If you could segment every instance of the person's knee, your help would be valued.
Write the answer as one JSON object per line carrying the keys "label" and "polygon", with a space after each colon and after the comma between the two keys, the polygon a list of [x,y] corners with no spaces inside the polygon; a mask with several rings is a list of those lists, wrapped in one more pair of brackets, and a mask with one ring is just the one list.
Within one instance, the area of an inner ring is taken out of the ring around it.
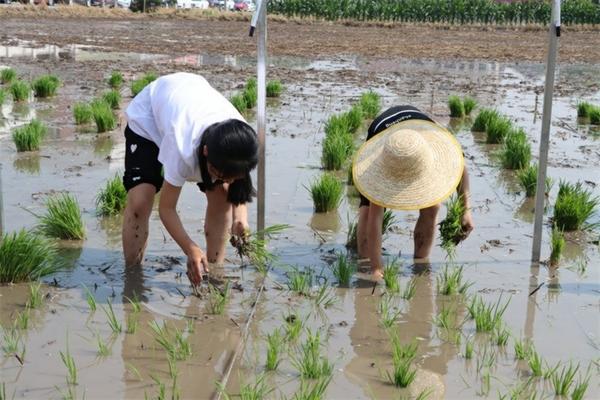
{"label": "person's knee", "polygon": [[127,205],[129,218],[133,218],[137,220],[145,220],[149,219],[152,210],[152,206],[153,202],[152,199],[144,198],[140,196],[133,196],[128,199]]}
{"label": "person's knee", "polygon": [[425,221],[426,222],[433,222],[435,225],[436,218],[441,206],[440,204],[437,204],[430,207],[422,209],[419,212],[419,218]]}

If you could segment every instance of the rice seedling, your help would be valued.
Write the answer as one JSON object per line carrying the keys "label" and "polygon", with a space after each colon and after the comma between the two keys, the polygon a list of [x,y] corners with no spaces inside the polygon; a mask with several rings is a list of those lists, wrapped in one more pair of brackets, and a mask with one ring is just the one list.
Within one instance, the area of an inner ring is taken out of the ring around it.
{"label": "rice seedling", "polygon": [[307,330],[307,338],[300,348],[300,354],[292,358],[292,363],[298,370],[302,378],[311,379],[316,379],[329,376],[332,374],[333,366],[328,359],[320,354],[321,346],[319,331],[314,336],[311,330]]}
{"label": "rice seedling", "polygon": [[39,308],[42,304],[41,282],[31,283],[29,286],[29,298],[26,303],[26,307],[32,309]]}
{"label": "rice seedling", "polygon": [[392,260],[387,262],[383,270],[383,279],[385,283],[386,289],[388,291],[391,293],[398,293],[400,288],[398,280],[398,275],[400,271],[400,266],[397,260]]}
{"label": "rice seedling", "polygon": [[339,115],[334,115],[330,116],[328,120],[326,121],[324,129],[326,137],[334,135],[350,135],[350,129],[348,125],[348,120],[344,114]]}
{"label": "rice seedling", "polygon": [[575,384],[575,385],[571,394],[571,399],[574,400],[583,400],[589,385],[590,376],[588,374],[585,378],[579,379],[578,380]]}
{"label": "rice seedling", "polygon": [[517,170],[525,167],[529,164],[531,157],[531,147],[525,132],[521,127],[510,131],[504,142],[503,149],[500,156],[503,167],[507,169]]}
{"label": "rice seedling", "polygon": [[30,309],[31,308],[27,307],[21,312],[16,314],[14,321],[15,327],[22,330],[26,330],[29,328],[30,314]]}
{"label": "rice seedling", "polygon": [[288,280],[287,285],[289,290],[292,291],[301,296],[310,296],[310,291],[312,286],[313,280],[313,275],[311,270],[305,271],[301,271],[295,268],[288,273]]}
{"label": "rice seedling", "polygon": [[207,303],[206,307],[208,312],[213,315],[221,315],[224,313],[225,307],[229,300],[230,294],[230,283],[231,282],[227,281],[221,290],[219,288],[209,283],[209,293],[207,299]]}
{"label": "rice seedling", "polygon": [[333,376],[329,375],[318,379],[311,385],[308,381],[301,379],[300,386],[294,394],[293,400],[320,400],[325,399],[325,393],[327,388],[331,381]]}
{"label": "rice seedling", "polygon": [[309,189],[314,206],[315,213],[326,212],[336,210],[342,200],[343,194],[343,184],[333,175],[324,172],[317,180],[312,182]]}
{"label": "rice seedling", "polygon": [[494,304],[487,304],[483,302],[482,298],[478,296],[474,296],[471,302],[467,307],[471,316],[475,321],[477,332],[491,332],[501,324],[503,315],[507,308],[510,300],[503,305],[501,305],[502,296],[499,297],[498,301]]}
{"label": "rice seedling", "polygon": [[171,378],[172,379],[176,379],[176,378],[178,374],[178,370],[177,366],[176,361],[170,354],[169,356],[168,354],[167,359],[169,370],[169,374]]}
{"label": "rice seedling", "polygon": [[[535,196],[536,190],[538,171],[538,164],[530,164],[517,172],[517,177],[521,186],[525,191],[527,197],[531,197]],[[545,192],[547,195],[550,191],[552,186],[552,181],[550,177],[546,177],[545,184]]]}
{"label": "rice seedling", "polygon": [[299,318],[292,314],[284,318],[286,323],[285,326],[285,332],[284,337],[286,342],[295,342],[298,338],[303,328],[303,321]]}
{"label": "rice seedling", "polygon": [[543,365],[542,359],[535,349],[532,346],[529,350],[528,355],[527,362],[533,376],[538,377],[542,376],[543,372],[542,363]]}
{"label": "rice seedling", "polygon": [[443,306],[438,313],[433,319],[433,322],[438,328],[442,328],[446,330],[454,329],[454,327],[456,322],[457,314],[455,307],[447,307]]}
{"label": "rice seedling", "polygon": [[326,309],[332,306],[337,303],[338,299],[334,289],[328,285],[327,281],[318,288],[315,292],[311,294],[316,307],[320,307]]}
{"label": "rice seedling", "polygon": [[333,265],[333,276],[337,279],[340,286],[349,287],[352,276],[356,270],[356,267],[354,263],[348,260],[346,256],[340,253],[339,253]]}
{"label": "rice seedling", "polygon": [[382,222],[382,233],[385,234],[390,231],[392,230],[396,223],[396,218],[392,210],[386,209],[384,212]]}
{"label": "rice seedling", "polygon": [[472,359],[473,356],[474,344],[472,339],[468,339],[465,343],[465,349],[463,355],[465,358],[466,359]]}
{"label": "rice seedling", "polygon": [[75,121],[76,125],[82,125],[91,122],[93,115],[92,110],[89,104],[85,103],[76,103],[73,107],[73,114]]}
{"label": "rice seedling", "polygon": [[356,104],[349,109],[351,110],[341,115],[346,119],[350,134],[351,133],[355,133],[362,124],[363,120],[363,112],[359,104]]}
{"label": "rice seedling", "polygon": [[493,339],[497,346],[505,346],[508,342],[508,340],[510,336],[510,332],[506,327],[501,324],[499,324],[493,332]]}
{"label": "rice seedling", "polygon": [[474,98],[467,96],[463,98],[463,102],[464,112],[465,116],[469,116],[473,110],[477,107],[477,102]]}
{"label": "rice seedling", "polygon": [[219,386],[218,390],[220,391],[222,397],[226,400],[230,400],[234,397],[238,398],[241,400],[260,400],[268,398],[268,395],[274,390],[268,387],[267,383],[265,381],[265,376],[266,375],[262,374],[255,378],[254,383],[241,383],[238,396],[231,396],[226,393],[223,387]]}
{"label": "rice seedling", "polygon": [[471,130],[474,132],[486,132],[488,124],[491,120],[495,120],[500,117],[499,112],[493,109],[485,108],[480,111],[473,124]]}
{"label": "rice seedling", "polygon": [[445,219],[439,223],[439,228],[441,240],[441,247],[446,250],[449,255],[453,254],[456,245],[464,238],[464,234],[462,226],[462,219],[466,210],[466,209],[462,195],[453,194],[446,203],[447,214]]}
{"label": "rice seedling", "polygon": [[518,360],[523,360],[527,359],[529,354],[529,350],[527,344],[523,340],[519,339],[520,340],[514,340],[514,344],[515,358]]}
{"label": "rice seedling", "polygon": [[543,378],[546,380],[550,380],[553,376],[558,370],[558,369],[561,365],[561,361],[558,361],[556,365],[553,367],[546,363],[546,366],[543,370]]}
{"label": "rice seedling", "polygon": [[18,152],[31,151],[35,151],[39,150],[41,141],[44,137],[47,131],[47,127],[43,123],[36,119],[33,119],[32,121],[25,125],[14,130],[12,137]]}
{"label": "rice seedling", "polygon": [[436,276],[436,285],[438,293],[444,295],[465,295],[467,290],[472,284],[472,282],[463,282],[463,267],[454,267],[450,271],[447,264],[442,272]]}
{"label": "rice seedling", "polygon": [[188,334],[194,334],[195,332],[195,319],[193,318],[189,318],[187,321],[187,330]]}
{"label": "rice seedling", "polygon": [[273,80],[273,81],[269,81],[266,86],[266,96],[271,98],[276,97],[280,97],[281,94],[283,90],[283,86],[280,80]]}
{"label": "rice seedling", "polygon": [[551,235],[551,245],[550,266],[557,266],[561,256],[565,245],[565,239],[563,231],[562,231],[556,227],[553,227]]}
{"label": "rice seedling", "polygon": [[238,112],[242,113],[247,110],[246,102],[242,94],[236,94],[232,96],[231,96],[229,100],[232,105],[238,110]]}
{"label": "rice seedling", "polygon": [[12,327],[6,328],[2,327],[3,340],[2,341],[2,350],[6,356],[14,354],[18,352],[19,344],[21,341],[21,334],[13,325]]}
{"label": "rice seedling", "polygon": [[380,315],[380,321],[381,325],[385,328],[390,328],[398,322],[401,312],[396,306],[392,304],[392,296],[384,295],[378,305],[378,311]]}
{"label": "rice seedling", "polygon": [[87,302],[91,312],[95,312],[97,308],[97,303],[95,297],[87,287],[88,286],[83,285],[84,289],[86,293],[86,302]]}
{"label": "rice seedling", "polygon": [[555,391],[555,395],[562,396],[566,396],[574,382],[575,375],[579,369],[579,363],[574,367],[570,362],[568,366],[563,366],[561,370],[560,374],[556,370],[552,375],[551,380]]}
{"label": "rice seedling", "polygon": [[594,108],[593,104],[589,103],[589,102],[582,101],[577,103],[577,117],[582,118],[588,118],[589,116],[590,110]]}
{"label": "rice seedling", "polygon": [[133,312],[135,313],[130,314],[127,316],[126,327],[126,333],[132,335],[136,333],[139,324],[138,317],[137,313]]}
{"label": "rice seedling", "polygon": [[105,343],[99,334],[98,332],[96,335],[96,341],[98,349],[96,354],[100,357],[105,357],[111,354],[111,352],[110,348],[107,343]]}
{"label": "rice seedling", "polygon": [[490,391],[491,387],[491,375],[489,369],[482,374],[481,379],[481,384],[480,389],[477,393],[478,397],[479,396],[487,397]]}
{"label": "rice seedling", "polygon": [[270,226],[261,231],[257,231],[251,234],[247,237],[241,240],[235,237],[232,237],[231,242],[236,249],[238,254],[243,264],[243,258],[246,256],[250,264],[255,266],[260,273],[266,274],[268,266],[278,258],[267,249],[268,241],[290,227],[286,224],[276,224],[271,226]]}
{"label": "rice seedling", "polygon": [[68,340],[67,336],[67,343],[65,352],[60,351],[60,356],[63,363],[67,369],[67,376],[66,380],[69,385],[77,385],[77,368],[74,359],[71,354],[69,349]]}
{"label": "rice seedling", "polygon": [[596,208],[600,202],[600,198],[594,197],[590,191],[583,188],[581,182],[574,184],[562,181],[559,184],[559,192],[554,206],[553,223],[557,228],[563,231],[569,231],[592,228],[594,226],[585,226],[586,222],[595,212]]}
{"label": "rice seedling", "polygon": [[406,344],[402,344],[399,337],[395,331],[388,331],[392,347],[392,354],[394,358],[403,359],[414,359],[416,356],[418,348],[418,343],[414,340],[410,343]]}
{"label": "rice seedling", "polygon": [[147,73],[142,77],[136,80],[135,80],[131,83],[131,87],[132,97],[134,97],[142,91],[148,84],[157,79],[157,76],[153,73]]}
{"label": "rice seedling", "polygon": [[360,107],[363,113],[363,118],[369,119],[373,119],[379,114],[381,107],[381,101],[380,96],[376,93],[372,91],[369,91],[362,94],[359,101]]}
{"label": "rice seedling", "polygon": [[48,240],[34,233],[23,230],[2,235],[0,242],[0,283],[13,283],[38,279],[56,272],[60,267],[60,263],[58,258],[56,245]]}
{"label": "rice seedling", "polygon": [[2,106],[3,105],[6,98],[6,91],[4,89],[0,89],[0,106]]}
{"label": "rice seedling", "polygon": [[122,180],[118,173],[113,178],[108,180],[103,188],[101,189],[96,198],[96,205],[98,214],[103,215],[114,215],[119,213],[125,207],[127,199],[127,193]]}
{"label": "rice seedling", "polygon": [[257,88],[257,79],[253,77],[252,77],[248,79],[244,86],[244,89],[253,89]]}
{"label": "rice seedling", "polygon": [[255,86],[246,86],[242,94],[244,100],[246,104],[246,109],[251,109],[255,107],[257,103],[257,87]]}
{"label": "rice seedling", "polygon": [[125,298],[127,299],[132,308],[133,313],[135,314],[139,314],[141,311],[141,305],[139,297],[138,298],[137,293],[134,293],[133,298],[133,299],[130,298],[126,296]]}
{"label": "rice seedling", "polygon": [[33,81],[32,86],[34,93],[35,97],[45,98],[54,96],[60,84],[60,80],[54,75],[45,75],[40,77]]}
{"label": "rice seedling", "polygon": [[154,339],[167,353],[168,357],[173,359],[182,361],[188,359],[192,354],[191,346],[188,339],[183,336],[183,332],[175,328],[173,334],[172,334],[165,321],[162,326],[155,321],[153,321],[148,324],[154,333]]}
{"label": "rice seedling", "polygon": [[110,131],[116,128],[116,118],[113,113],[110,105],[105,101],[101,99],[97,99],[92,101],[90,106],[92,112],[92,116],[97,128],[97,133],[101,133]]}
{"label": "rice seedling", "polygon": [[498,144],[503,143],[508,135],[512,128],[512,123],[510,119],[504,116],[499,116],[489,120],[486,126],[486,143],[491,144]]}
{"label": "rice seedling", "polygon": [[80,208],[76,198],[67,193],[48,198],[46,203],[47,213],[38,217],[39,221],[39,231],[49,237],[70,240],[81,240],[85,238],[85,226],[82,217]]}
{"label": "rice seedling", "polygon": [[17,74],[15,70],[12,68],[5,68],[0,70],[0,83],[5,84],[10,83],[17,78]]}
{"label": "rice seedling", "polygon": [[267,342],[266,369],[268,371],[272,371],[276,370],[278,366],[281,361],[281,357],[282,349],[284,342],[284,338],[281,333],[279,329],[275,329],[272,334],[268,334],[266,338]]}
{"label": "rice seedling", "polygon": [[404,388],[408,386],[412,383],[415,378],[416,374],[416,369],[412,368],[412,364],[413,358],[401,358],[394,355],[393,358],[393,367],[392,371],[386,371],[386,375],[389,381],[393,384],[398,387]]}
{"label": "rice seedling", "polygon": [[122,85],[124,81],[124,78],[122,73],[118,71],[113,71],[108,79],[107,83],[111,88],[119,90]]}
{"label": "rice seedling", "polygon": [[496,352],[492,349],[486,346],[481,353],[481,357],[477,359],[476,371],[480,371],[484,368],[490,369],[493,368],[496,362]]}
{"label": "rice seedling", "polygon": [[118,334],[122,332],[122,325],[118,318],[116,316],[113,308],[110,299],[107,299],[107,301],[108,309],[104,307],[102,307],[103,310],[107,317],[107,321],[109,325],[113,332]]}
{"label": "rice seedling", "polygon": [[114,89],[104,93],[102,96],[102,100],[103,100],[109,105],[111,109],[118,109],[120,106],[121,99],[121,95],[119,91]]}
{"label": "rice seedling", "polygon": [[461,118],[465,115],[465,111],[463,101],[458,96],[454,95],[453,95],[448,98],[448,105],[450,112],[450,117],[455,118]]}
{"label": "rice seedling", "polygon": [[333,135],[325,138],[323,142],[321,162],[322,166],[325,170],[341,170],[353,150],[353,143],[352,136],[346,135]]}
{"label": "rice seedling", "polygon": [[589,111],[589,114],[590,124],[595,125],[600,125],[600,107],[598,106],[594,107]]}
{"label": "rice seedling", "polygon": [[405,288],[401,290],[400,291],[400,297],[405,300],[411,300],[414,296],[416,292],[416,277],[412,277],[406,284]]}
{"label": "rice seedling", "polygon": [[13,101],[18,102],[28,101],[30,95],[31,89],[28,83],[22,80],[18,79],[13,81],[9,87],[9,91],[12,95]]}

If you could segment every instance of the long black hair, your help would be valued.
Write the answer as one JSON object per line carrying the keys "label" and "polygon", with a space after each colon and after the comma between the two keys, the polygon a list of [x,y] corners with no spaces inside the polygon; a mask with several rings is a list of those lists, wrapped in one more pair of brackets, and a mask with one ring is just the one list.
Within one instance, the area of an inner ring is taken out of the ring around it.
{"label": "long black hair", "polygon": [[[197,151],[201,175],[203,182],[202,187],[207,190],[211,190],[218,182],[213,182],[208,170],[208,162],[225,177],[244,176],[234,181],[229,185],[227,201],[235,205],[243,204],[251,201],[255,193],[250,173],[256,166],[258,162],[258,141],[257,136],[253,128],[245,122],[234,119],[230,119],[210,125],[203,134],[200,145]],[[208,150],[208,156],[204,156],[204,145]]]}

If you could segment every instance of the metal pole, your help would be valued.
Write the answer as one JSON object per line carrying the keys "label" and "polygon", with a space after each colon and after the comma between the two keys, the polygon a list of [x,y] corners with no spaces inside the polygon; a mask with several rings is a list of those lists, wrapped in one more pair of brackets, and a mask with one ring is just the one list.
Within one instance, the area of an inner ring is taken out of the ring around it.
{"label": "metal pole", "polygon": [[253,36],[256,27],[258,34],[257,63],[257,132],[259,144],[259,159],[257,173],[257,231],[260,232],[264,231],[265,225],[265,157],[266,135],[266,66],[267,50],[266,45],[267,37],[266,0],[258,0],[256,10],[253,16],[250,31],[250,36]]}
{"label": "metal pole", "polygon": [[0,236],[4,234],[4,228],[3,209],[3,200],[2,179],[2,165],[0,162]]}
{"label": "metal pole", "polygon": [[558,41],[560,34],[560,0],[553,0],[552,7],[552,17],[549,29],[549,48],[546,71],[546,81],[544,93],[543,113],[539,155],[539,164],[536,189],[535,212],[534,234],[532,250],[532,262],[539,262],[541,249],[542,229],[545,195],[545,183],[546,177],[549,142],[549,137],[551,124],[552,104]]}

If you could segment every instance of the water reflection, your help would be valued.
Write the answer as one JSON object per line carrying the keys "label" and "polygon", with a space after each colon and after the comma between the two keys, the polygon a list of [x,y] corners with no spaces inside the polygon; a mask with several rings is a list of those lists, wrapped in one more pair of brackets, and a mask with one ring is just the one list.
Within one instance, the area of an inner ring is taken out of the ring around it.
{"label": "water reflection", "polygon": [[94,154],[95,154],[101,157],[105,157],[110,155],[114,145],[114,141],[110,135],[104,135],[100,134],[95,137],[94,143]]}
{"label": "water reflection", "polygon": [[17,155],[13,162],[13,165],[15,169],[21,172],[26,173],[33,175],[39,175],[40,171],[40,157],[39,153],[35,152],[35,153],[28,152],[23,154],[17,154]]}
{"label": "water reflection", "polygon": [[337,210],[324,213],[313,213],[310,222],[310,227],[314,230],[322,234],[328,235],[330,234],[339,232],[341,225],[341,221]]}

